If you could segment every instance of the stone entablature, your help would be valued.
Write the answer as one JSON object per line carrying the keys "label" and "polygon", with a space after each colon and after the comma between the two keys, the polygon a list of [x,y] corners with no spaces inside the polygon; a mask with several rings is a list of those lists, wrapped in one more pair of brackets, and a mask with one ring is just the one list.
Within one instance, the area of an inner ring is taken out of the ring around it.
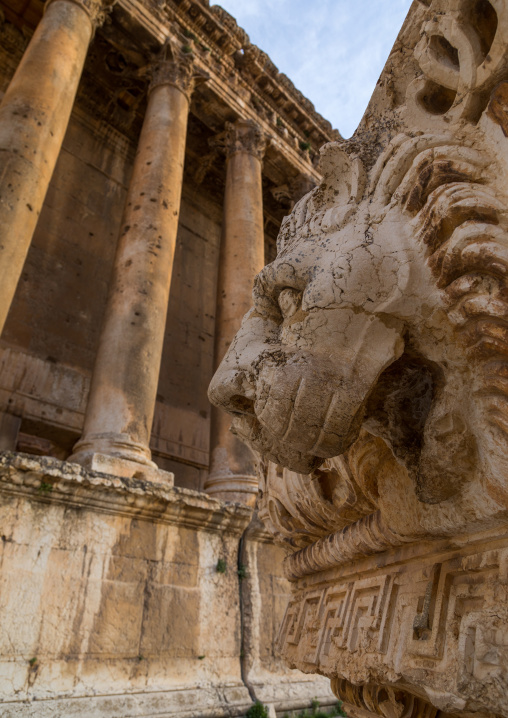
{"label": "stone entablature", "polygon": [[359,708],[381,715],[431,715],[439,710],[456,715],[508,715],[508,674],[506,590],[508,495],[507,433],[507,176],[508,3],[504,0],[414,2],[357,133],[350,140],[326,144],[321,151],[322,183],[299,201],[279,232],[277,258],[256,277],[253,304],[210,386],[211,401],[233,414],[233,431],[261,456],[259,514],[273,534],[294,551],[286,560],[286,574],[293,583],[293,595],[280,636],[282,651],[292,666],[328,675],[339,698],[349,694]]}
{"label": "stone entablature", "polygon": [[224,56],[232,58],[231,68],[238,76],[244,88],[253,91],[252,80],[255,84],[254,91],[265,112],[276,111],[280,122],[275,121],[274,130],[282,132],[284,128],[296,130],[298,139],[303,142],[309,141],[317,150],[324,142],[339,138],[337,130],[333,130],[331,124],[315,111],[313,104],[298,91],[287,76],[279,72],[267,54],[250,42],[247,34],[230,14],[218,5],[209,6],[209,3],[198,0],[169,0],[165,7],[165,11],[170,18],[179,20],[189,33],[193,34],[206,43],[217,57]]}
{"label": "stone entablature", "polygon": [[[502,715],[508,714],[506,687],[508,605],[508,526],[474,535],[467,533],[453,539],[407,545],[396,551],[389,551],[370,557],[361,557],[325,571],[314,571],[294,583],[294,596],[289,605],[279,634],[279,648],[291,666],[305,671],[331,675],[337,670],[341,678],[358,685],[390,685],[422,696],[436,708],[449,713],[476,710]],[[336,683],[340,697],[347,701],[343,685]]]}

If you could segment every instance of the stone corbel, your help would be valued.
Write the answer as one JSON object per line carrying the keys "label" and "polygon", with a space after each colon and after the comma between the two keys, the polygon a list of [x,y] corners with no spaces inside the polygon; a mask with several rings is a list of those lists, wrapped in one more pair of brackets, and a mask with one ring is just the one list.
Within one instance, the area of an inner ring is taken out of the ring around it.
{"label": "stone corbel", "polygon": [[336,678],[331,681],[332,690],[335,694],[345,705],[347,715],[355,715],[355,709],[368,712],[368,714],[385,718],[393,716],[436,718],[437,709],[422,699],[398,688],[370,684],[360,685],[355,685],[344,679]]}

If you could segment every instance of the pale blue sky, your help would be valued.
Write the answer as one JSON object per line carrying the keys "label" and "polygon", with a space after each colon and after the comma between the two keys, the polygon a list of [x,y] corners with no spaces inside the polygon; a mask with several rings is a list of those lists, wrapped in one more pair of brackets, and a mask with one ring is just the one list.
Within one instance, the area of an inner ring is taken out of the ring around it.
{"label": "pale blue sky", "polygon": [[298,89],[314,103],[317,110],[347,137],[353,133],[363,114],[381,71],[409,8],[412,0],[218,0],[218,4],[228,11],[248,33],[252,42],[268,53],[281,72],[288,75]]}

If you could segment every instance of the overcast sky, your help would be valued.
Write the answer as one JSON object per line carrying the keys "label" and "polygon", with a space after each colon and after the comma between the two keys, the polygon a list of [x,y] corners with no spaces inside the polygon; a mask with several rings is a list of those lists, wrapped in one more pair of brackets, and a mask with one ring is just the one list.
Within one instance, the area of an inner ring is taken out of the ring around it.
{"label": "overcast sky", "polygon": [[248,33],[252,42],[268,53],[278,69],[288,75],[298,89],[314,103],[318,111],[345,137],[351,136],[360,120],[382,69],[409,8],[412,0],[218,0],[218,4],[228,11]]}

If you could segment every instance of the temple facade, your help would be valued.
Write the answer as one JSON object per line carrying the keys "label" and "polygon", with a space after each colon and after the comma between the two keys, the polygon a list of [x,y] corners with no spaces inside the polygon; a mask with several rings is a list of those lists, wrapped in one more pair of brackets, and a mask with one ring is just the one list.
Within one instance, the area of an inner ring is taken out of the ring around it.
{"label": "temple facade", "polygon": [[508,714],[508,0],[414,0],[356,133],[344,141],[225,11],[202,0],[46,0],[2,0],[0,20],[0,686],[1,718],[93,718],[284,716],[307,709],[359,718],[502,718]]}
{"label": "temple facade", "polygon": [[317,698],[323,706],[335,704],[328,679],[287,668],[274,645],[290,591],[283,570],[284,552],[259,520],[254,509],[259,479],[259,459],[229,431],[230,418],[209,405],[207,387],[251,303],[253,279],[276,254],[275,241],[284,215],[322,179],[317,164],[319,146],[340,137],[223,9],[204,0],[133,1],[67,0],[0,2],[0,496],[0,712],[2,716],[184,716],[201,717],[244,716],[257,699],[274,714],[306,708]]}

